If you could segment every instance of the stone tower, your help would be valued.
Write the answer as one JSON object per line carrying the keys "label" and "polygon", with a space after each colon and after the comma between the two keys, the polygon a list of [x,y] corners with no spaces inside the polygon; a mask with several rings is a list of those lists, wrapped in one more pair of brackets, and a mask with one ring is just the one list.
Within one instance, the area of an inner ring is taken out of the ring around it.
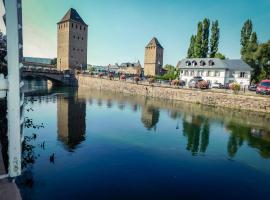
{"label": "stone tower", "polygon": [[57,23],[57,69],[61,71],[71,69],[85,69],[87,65],[87,46],[88,26],[79,15],[75,9],[71,8],[65,15],[60,22]]}
{"label": "stone tower", "polygon": [[162,73],[163,59],[163,48],[157,39],[157,38],[154,37],[148,44],[145,48],[145,52],[144,67],[144,75],[147,76],[154,76],[158,75]]}

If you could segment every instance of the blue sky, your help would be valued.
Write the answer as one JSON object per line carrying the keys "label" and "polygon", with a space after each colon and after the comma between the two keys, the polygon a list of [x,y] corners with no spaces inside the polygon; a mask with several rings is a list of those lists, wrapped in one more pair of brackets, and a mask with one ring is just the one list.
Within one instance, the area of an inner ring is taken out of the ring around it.
{"label": "blue sky", "polygon": [[[253,20],[254,29],[257,33],[260,42],[264,42],[270,39],[270,0],[160,0],[23,0],[24,43],[24,56],[45,57],[56,57],[56,24],[64,15],[70,7],[74,7],[89,26],[88,41],[88,63],[105,65],[117,62],[135,61],[139,60],[143,63],[145,46],[155,35],[164,47],[164,64],[176,64],[178,60],[186,56],[187,49],[189,44],[190,36],[196,33],[197,22],[206,17],[212,20],[219,20],[221,34],[219,50],[229,58],[240,58],[240,30],[245,20],[249,18]],[[3,25],[1,21],[0,27],[3,31]],[[0,12],[2,13],[3,9],[1,4]]]}

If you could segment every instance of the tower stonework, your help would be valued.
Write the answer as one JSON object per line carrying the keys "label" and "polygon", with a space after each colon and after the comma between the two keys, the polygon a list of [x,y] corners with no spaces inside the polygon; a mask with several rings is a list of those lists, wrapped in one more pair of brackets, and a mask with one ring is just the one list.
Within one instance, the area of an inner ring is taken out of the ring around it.
{"label": "tower stonework", "polygon": [[81,69],[85,69],[87,65],[87,46],[88,26],[82,19],[74,8],[70,8],[60,22],[57,23],[57,69],[61,71],[66,70]]}
{"label": "tower stonework", "polygon": [[154,76],[159,75],[162,73],[163,59],[163,48],[157,39],[157,38],[154,37],[148,44],[145,48],[145,52],[144,67],[144,75],[147,76]]}

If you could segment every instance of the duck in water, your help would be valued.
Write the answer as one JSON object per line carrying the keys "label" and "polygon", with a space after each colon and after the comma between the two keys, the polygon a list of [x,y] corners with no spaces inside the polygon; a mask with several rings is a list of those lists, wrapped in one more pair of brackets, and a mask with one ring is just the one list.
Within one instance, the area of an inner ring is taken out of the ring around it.
{"label": "duck in water", "polygon": [[53,163],[54,165],[55,156],[54,152],[50,157],[50,163]]}

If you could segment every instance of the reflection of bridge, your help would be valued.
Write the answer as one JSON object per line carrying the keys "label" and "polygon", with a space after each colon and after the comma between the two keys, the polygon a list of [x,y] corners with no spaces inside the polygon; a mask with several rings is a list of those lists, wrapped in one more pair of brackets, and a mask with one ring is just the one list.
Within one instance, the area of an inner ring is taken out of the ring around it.
{"label": "reflection of bridge", "polygon": [[78,82],[74,73],[66,73],[59,71],[55,69],[49,68],[37,68],[23,67],[22,70],[22,76],[23,78],[32,77],[36,77],[45,78],[51,80],[53,83],[61,85],[74,86],[78,86]]}

